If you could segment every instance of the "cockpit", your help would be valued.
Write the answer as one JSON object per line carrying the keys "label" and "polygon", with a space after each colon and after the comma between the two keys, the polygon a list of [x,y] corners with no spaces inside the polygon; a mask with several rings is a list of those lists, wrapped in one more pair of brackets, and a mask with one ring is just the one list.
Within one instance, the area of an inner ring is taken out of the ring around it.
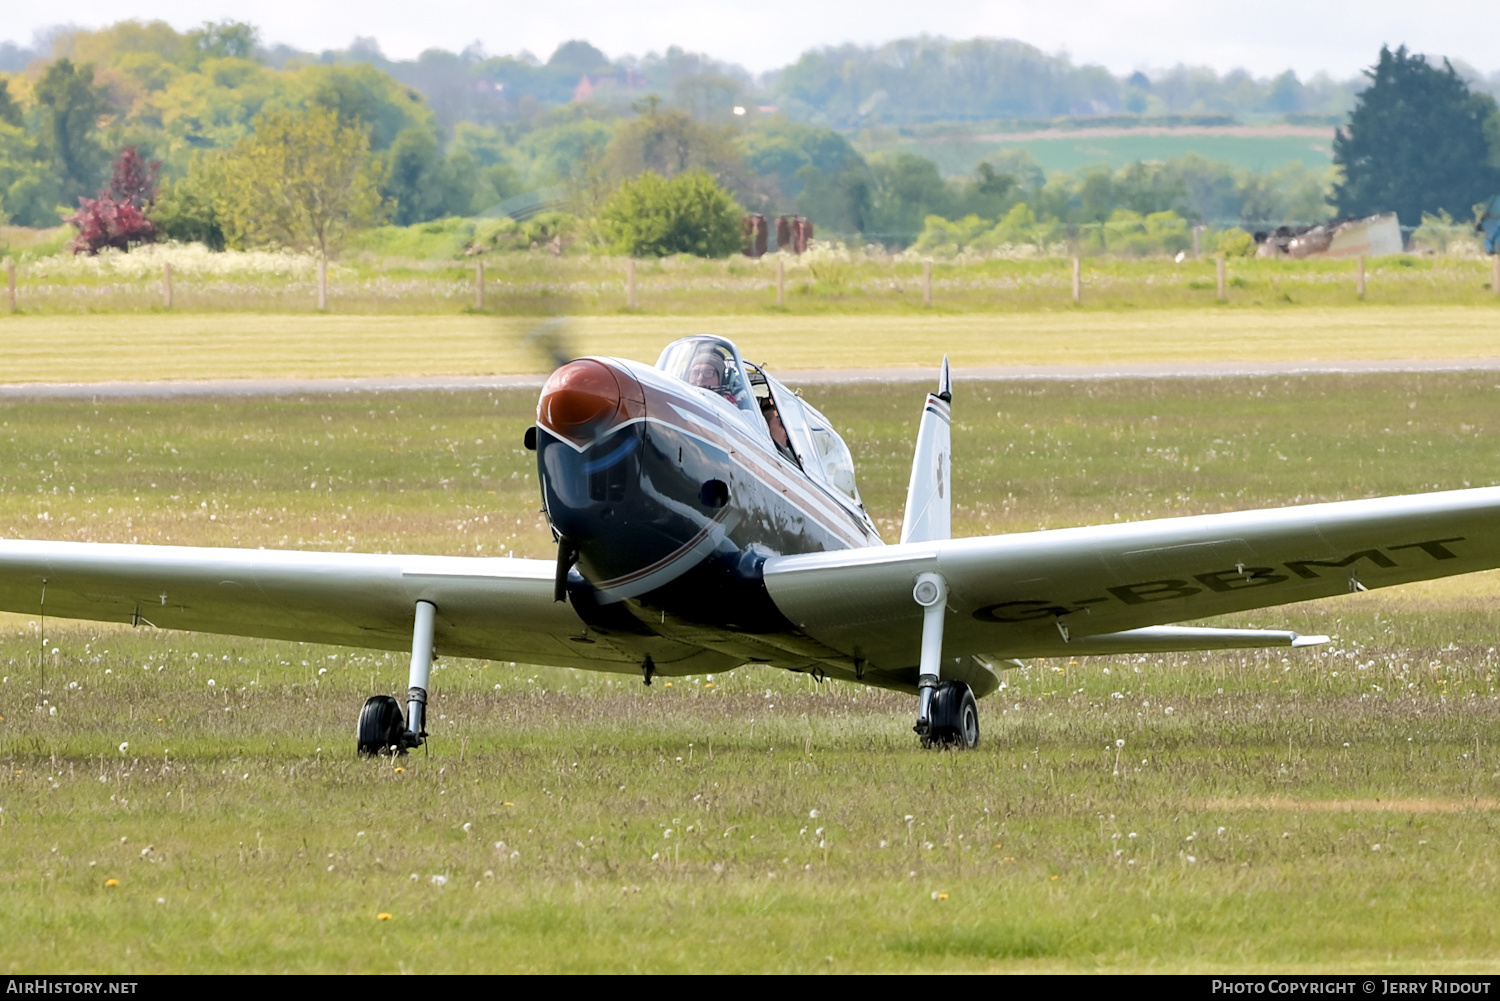
{"label": "cockpit", "polygon": [[655,366],[664,373],[717,395],[741,411],[748,424],[769,438],[779,454],[788,462],[802,469],[810,478],[832,489],[854,504],[862,506],[855,483],[854,464],[849,449],[824,416],[756,365],[744,362],[733,342],[717,336],[696,336],[677,340],[665,348]]}
{"label": "cockpit", "polygon": [[712,336],[699,336],[679,339],[666,346],[656,364],[656,368],[687,383],[713,392],[745,412],[758,416],[758,409],[753,401],[743,363],[734,344],[726,339]]}

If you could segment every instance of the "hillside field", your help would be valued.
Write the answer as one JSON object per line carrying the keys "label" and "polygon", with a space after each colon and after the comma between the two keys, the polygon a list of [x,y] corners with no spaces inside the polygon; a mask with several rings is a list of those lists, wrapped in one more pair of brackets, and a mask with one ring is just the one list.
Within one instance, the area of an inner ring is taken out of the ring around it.
{"label": "hillside field", "polygon": [[1014,135],[957,133],[945,136],[881,137],[861,144],[869,152],[900,148],[934,161],[945,176],[972,174],[979,163],[994,154],[1019,149],[1032,154],[1045,170],[1072,173],[1080,168],[1103,164],[1115,171],[1137,161],[1163,161],[1191,153],[1241,169],[1267,173],[1296,160],[1312,170],[1324,170],[1332,164],[1332,128],[1282,127],[1259,129],[1229,128],[1137,129],[1072,129],[1053,136],[1044,131]]}

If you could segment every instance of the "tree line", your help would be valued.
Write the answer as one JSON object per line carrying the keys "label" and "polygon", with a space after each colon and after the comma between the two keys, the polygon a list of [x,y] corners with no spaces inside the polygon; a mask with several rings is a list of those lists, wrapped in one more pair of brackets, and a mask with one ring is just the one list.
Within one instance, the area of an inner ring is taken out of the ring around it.
{"label": "tree line", "polygon": [[[272,210],[264,184],[256,200],[251,167],[270,134],[337,146],[360,162],[347,175],[359,208],[348,224],[417,224],[444,217],[478,215],[538,187],[565,191],[566,214],[544,221],[545,238],[619,246],[628,227],[604,208],[638,177],[704,177],[721,192],[724,211],[806,215],[821,233],[901,248],[926,237],[931,218],[965,224],[948,233],[1021,232],[1037,245],[1155,216],[1255,231],[1289,221],[1315,222],[1332,215],[1397,210],[1408,227],[1439,211],[1465,220],[1472,204],[1500,187],[1500,117],[1491,96],[1473,89],[1458,69],[1398,50],[1381,52],[1336,144],[1337,172],[1324,175],[1294,163],[1268,173],[1239,170],[1196,156],[1050,175],[1022,150],[993,156],[968,177],[943,177],[933,162],[901,149],[864,156],[843,132],[781,112],[725,113],[719,102],[748,83],[732,69],[674,50],[626,68],[644,79],[672,84],[666,95],[647,93],[623,106],[616,99],[641,81],[599,89],[611,99],[570,101],[520,117],[444,125],[424,95],[369,60],[307,60],[263,47],[253,26],[229,21],[181,33],[160,22],[124,22],[98,32],[65,32],[53,40],[53,58],[0,78],[0,221],[46,227],[92,198],[95,229],[110,230],[98,213],[127,202],[150,216],[153,234],[229,247],[274,240],[252,216]],[[127,148],[161,186],[115,199],[110,162]],[[545,64],[521,59],[517,65],[553,67],[554,83],[605,57],[586,43],[569,42]],[[652,196],[703,201],[705,189],[697,182],[653,188]],[[533,227],[496,245],[530,246],[540,235]]]}

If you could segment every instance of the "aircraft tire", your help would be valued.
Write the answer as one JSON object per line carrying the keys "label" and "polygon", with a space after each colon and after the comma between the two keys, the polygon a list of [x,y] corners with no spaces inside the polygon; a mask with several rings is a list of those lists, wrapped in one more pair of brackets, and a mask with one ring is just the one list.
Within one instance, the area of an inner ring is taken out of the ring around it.
{"label": "aircraft tire", "polygon": [[971,750],[978,745],[980,737],[976,700],[969,686],[962,681],[943,681],[936,687],[931,708],[931,725],[929,734],[923,741],[924,746]]}
{"label": "aircraft tire", "polygon": [[390,695],[374,695],[367,700],[360,713],[357,732],[358,753],[363,756],[404,752],[405,725],[399,703]]}

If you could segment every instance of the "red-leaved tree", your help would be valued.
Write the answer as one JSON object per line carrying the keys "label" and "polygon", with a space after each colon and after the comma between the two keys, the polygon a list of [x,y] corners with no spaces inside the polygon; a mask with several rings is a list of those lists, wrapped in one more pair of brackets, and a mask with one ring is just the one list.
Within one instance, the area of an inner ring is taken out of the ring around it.
{"label": "red-leaved tree", "polygon": [[157,191],[156,177],[161,164],[144,160],[133,145],[123,148],[113,166],[110,186],[93,199],[79,198],[80,210],[67,221],[79,230],[72,244],[75,253],[96,254],[107,246],[128,251],[131,247],[155,241],[158,230],[146,215],[153,206]]}

